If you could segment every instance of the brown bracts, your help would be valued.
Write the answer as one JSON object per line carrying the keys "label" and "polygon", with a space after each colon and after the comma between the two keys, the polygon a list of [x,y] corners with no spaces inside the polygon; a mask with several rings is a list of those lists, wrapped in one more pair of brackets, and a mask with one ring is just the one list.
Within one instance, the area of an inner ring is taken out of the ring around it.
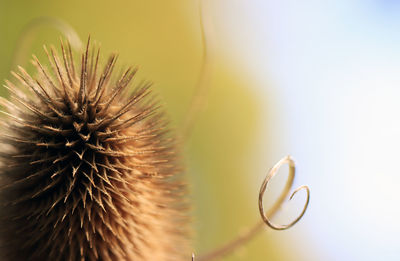
{"label": "brown bracts", "polygon": [[120,75],[115,74],[116,55],[111,56],[106,63],[102,64],[98,49],[90,47],[89,42],[79,62],[74,59],[70,46],[61,44],[61,56],[52,48],[46,52],[48,56],[48,66],[44,66],[34,57],[37,73],[32,77],[22,68],[13,74],[15,78],[14,82],[6,81],[5,87],[10,91],[10,99],[1,99],[2,114],[1,125],[1,146],[0,193],[1,199],[0,220],[1,260],[186,260],[190,254],[188,250],[186,188],[181,175],[174,142],[166,127],[165,117],[150,93],[149,84],[143,83],[133,88],[130,83],[135,74],[136,69],[129,69]]}

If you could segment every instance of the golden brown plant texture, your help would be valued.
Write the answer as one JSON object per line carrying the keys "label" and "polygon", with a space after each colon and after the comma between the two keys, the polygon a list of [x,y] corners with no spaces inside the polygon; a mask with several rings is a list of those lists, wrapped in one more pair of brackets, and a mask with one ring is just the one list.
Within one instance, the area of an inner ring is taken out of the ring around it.
{"label": "golden brown plant texture", "polygon": [[52,48],[48,51],[49,69],[34,58],[37,74],[32,78],[22,67],[15,75],[16,82],[6,81],[6,87],[11,94],[10,100],[0,99],[3,110],[1,137],[1,199],[0,220],[1,260],[187,260],[188,255],[187,242],[187,205],[184,200],[186,188],[181,176],[174,141],[169,136],[164,116],[160,111],[156,101],[150,97],[149,84],[143,83],[133,89],[128,87],[137,70],[128,69],[121,76],[113,73],[117,56],[113,55],[102,65],[99,50],[87,51],[91,48],[89,43],[79,63],[75,62],[70,46],[61,44],[61,56]]}

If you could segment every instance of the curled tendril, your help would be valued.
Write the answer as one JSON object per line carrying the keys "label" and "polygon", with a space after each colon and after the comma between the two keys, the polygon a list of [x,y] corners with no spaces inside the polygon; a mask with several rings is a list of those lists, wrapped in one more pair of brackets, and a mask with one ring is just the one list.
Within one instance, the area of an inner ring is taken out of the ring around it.
{"label": "curled tendril", "polygon": [[55,17],[47,16],[42,16],[33,19],[29,21],[29,23],[25,25],[22,31],[19,36],[13,56],[11,67],[12,70],[18,65],[23,65],[25,60],[26,60],[27,52],[32,45],[33,41],[39,30],[45,27],[51,27],[62,33],[69,42],[74,50],[80,50],[83,48],[83,44],[74,28],[63,20]]}
{"label": "curled tendril", "polygon": [[264,180],[261,186],[259,196],[259,208],[260,214],[265,224],[266,224],[271,228],[277,230],[284,230],[289,228],[296,224],[304,215],[308,206],[310,198],[310,190],[308,186],[303,185],[298,188],[289,196],[290,201],[298,191],[305,189],[307,193],[307,199],[302,211],[299,216],[290,223],[286,225],[279,225],[272,223],[265,213],[263,205],[263,197],[266,189],[269,182],[276,174],[282,165],[287,164],[289,165],[289,176],[284,189],[276,202],[272,208],[273,209],[278,209],[282,204],[284,200],[288,195],[291,188],[293,184],[295,175],[295,164],[293,160],[290,156],[285,156],[273,166]]}
{"label": "curled tendril", "polygon": [[[290,223],[286,225],[277,225],[271,222],[267,216],[271,217],[279,210],[289,193],[294,181],[295,173],[295,164],[293,160],[290,156],[285,156],[272,167],[268,173],[261,186],[259,197],[259,208],[262,220],[254,225],[251,229],[225,244],[220,247],[198,257],[195,261],[208,261],[217,259],[230,253],[250,240],[261,231],[265,224],[269,227],[276,230],[284,230],[289,228],[296,224],[303,216],[307,210],[310,198],[310,190],[308,186],[301,186],[292,193],[289,198],[290,200],[301,190],[305,189],[307,193],[307,199],[302,211],[299,216]],[[269,182],[276,174],[283,164],[289,164],[289,176],[285,186],[279,197],[272,207],[265,214],[263,204],[263,197]],[[192,261],[194,261],[194,254],[192,254]]]}

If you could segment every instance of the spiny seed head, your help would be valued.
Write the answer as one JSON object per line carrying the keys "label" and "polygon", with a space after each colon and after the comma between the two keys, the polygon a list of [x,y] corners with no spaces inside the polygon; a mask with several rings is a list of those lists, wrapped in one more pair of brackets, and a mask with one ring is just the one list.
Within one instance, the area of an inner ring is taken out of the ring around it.
{"label": "spiny seed head", "polygon": [[61,44],[61,59],[54,48],[46,52],[49,60],[50,70],[34,57],[37,75],[33,78],[22,68],[12,75],[18,80],[14,83],[6,81],[6,87],[12,95],[9,100],[0,98],[4,116],[1,123],[1,159],[0,180],[1,184],[0,235],[2,260],[185,260],[187,256],[187,225],[185,197],[185,186],[179,174],[173,141],[168,137],[164,117],[154,100],[149,97],[149,84],[142,83],[132,91],[128,87],[137,70],[128,68],[120,77],[113,74],[116,56],[112,56],[102,66],[98,49],[89,52],[89,40],[86,50],[82,55],[80,64],[75,61],[70,46]]}

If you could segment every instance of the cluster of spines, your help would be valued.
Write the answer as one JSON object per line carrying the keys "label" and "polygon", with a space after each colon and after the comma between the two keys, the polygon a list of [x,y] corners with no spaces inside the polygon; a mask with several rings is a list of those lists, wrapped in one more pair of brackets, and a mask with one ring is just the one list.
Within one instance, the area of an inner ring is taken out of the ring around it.
{"label": "cluster of spines", "polygon": [[99,74],[100,60],[100,50],[89,52],[89,40],[86,50],[82,55],[80,73],[76,68],[70,45],[61,45],[62,57],[58,55],[55,49],[45,50],[50,64],[50,71],[35,57],[33,61],[38,74],[34,79],[22,68],[13,74],[18,82],[6,81],[6,87],[11,94],[10,99],[0,99],[3,108],[1,165],[0,176],[1,185],[0,238],[4,260],[179,260],[187,255],[185,247],[187,240],[187,224],[184,183],[181,178],[173,140],[169,138],[164,115],[160,112],[156,102],[150,96],[149,84],[143,83],[129,93],[129,86],[137,70],[129,68],[117,79],[113,73],[117,57],[113,54],[105,65],[103,71]]}

